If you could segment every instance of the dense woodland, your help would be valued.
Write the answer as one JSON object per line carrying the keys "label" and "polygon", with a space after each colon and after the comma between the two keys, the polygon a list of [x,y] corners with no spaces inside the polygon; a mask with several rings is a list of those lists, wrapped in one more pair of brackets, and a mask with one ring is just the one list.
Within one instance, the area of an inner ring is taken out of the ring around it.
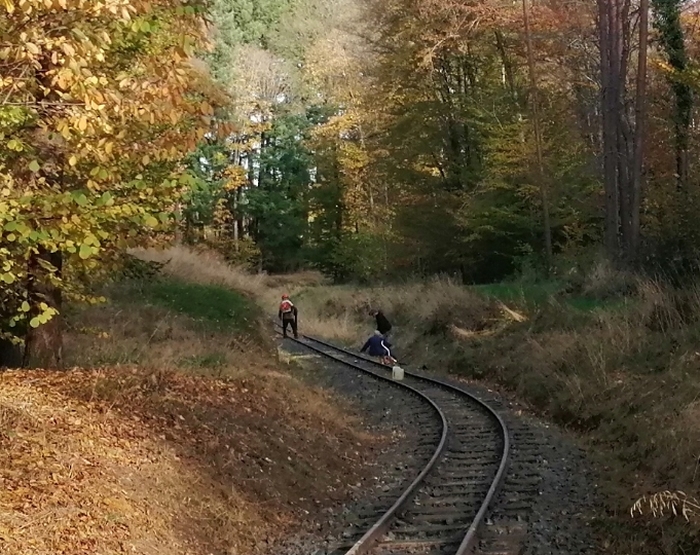
{"label": "dense woodland", "polygon": [[560,275],[604,257],[619,267],[678,277],[696,269],[700,175],[697,115],[699,12],[694,0],[539,0],[460,2],[449,0],[106,0],[98,4],[74,0],[3,0],[0,4],[0,160],[0,312],[3,337],[26,341],[25,363],[60,363],[60,311],[65,300],[96,301],[91,286],[116,267],[127,248],[174,240],[213,247],[235,262],[273,273],[316,267],[337,280],[369,281],[447,273],[473,284],[500,280],[519,273],[543,276]]}
{"label": "dense woodland", "polygon": [[694,63],[698,17],[695,2],[631,0],[483,2],[324,0],[281,1],[262,4],[220,0],[213,7],[215,52],[206,58],[215,78],[231,96],[234,107],[222,113],[238,126],[234,135],[201,144],[189,163],[198,180],[184,208],[184,240],[213,244],[232,257],[273,272],[316,266],[340,280],[361,280],[447,272],[474,283],[500,280],[523,270],[542,275],[565,272],[603,256],[624,267],[676,275],[695,267],[696,155],[694,91],[700,83]]}

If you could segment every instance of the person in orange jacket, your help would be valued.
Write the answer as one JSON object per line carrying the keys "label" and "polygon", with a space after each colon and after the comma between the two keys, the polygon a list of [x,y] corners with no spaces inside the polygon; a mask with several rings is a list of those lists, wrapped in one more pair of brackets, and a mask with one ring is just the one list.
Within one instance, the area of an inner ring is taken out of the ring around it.
{"label": "person in orange jacket", "polygon": [[284,294],[279,307],[278,316],[282,321],[283,333],[283,338],[288,338],[287,329],[290,324],[295,338],[298,338],[298,330],[297,325],[298,311],[296,307],[292,302],[287,294]]}

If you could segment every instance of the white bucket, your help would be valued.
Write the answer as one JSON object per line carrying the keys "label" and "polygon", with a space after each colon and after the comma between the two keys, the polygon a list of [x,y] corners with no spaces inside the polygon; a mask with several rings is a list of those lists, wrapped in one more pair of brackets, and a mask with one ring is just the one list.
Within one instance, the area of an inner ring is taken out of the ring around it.
{"label": "white bucket", "polygon": [[278,360],[282,363],[286,364],[290,364],[292,358],[291,353],[285,351],[282,347],[278,347],[277,352],[278,356]]}
{"label": "white bucket", "polygon": [[398,381],[403,380],[404,376],[404,370],[400,367],[395,365],[392,369],[392,377],[393,379]]}

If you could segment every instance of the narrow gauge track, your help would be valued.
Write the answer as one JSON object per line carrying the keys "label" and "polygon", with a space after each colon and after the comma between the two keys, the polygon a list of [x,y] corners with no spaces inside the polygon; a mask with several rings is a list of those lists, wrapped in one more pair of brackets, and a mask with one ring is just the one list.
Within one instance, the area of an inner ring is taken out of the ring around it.
{"label": "narrow gauge track", "polygon": [[[361,555],[370,553],[376,555],[420,554],[431,555],[463,555],[476,552],[478,545],[478,531],[500,484],[504,478],[510,450],[510,441],[507,428],[501,417],[487,405],[465,390],[437,379],[406,372],[403,381],[397,382],[387,375],[387,366],[326,342],[306,335],[301,335],[301,339],[290,339],[323,356],[365,373],[407,389],[425,399],[438,414],[442,424],[440,434],[428,432],[427,436],[438,436],[439,440],[430,460],[395,503],[368,528],[360,529],[349,539],[355,543],[348,549],[338,550],[333,554]],[[498,545],[489,545],[489,552],[501,552]],[[377,515],[361,515],[369,518]]]}

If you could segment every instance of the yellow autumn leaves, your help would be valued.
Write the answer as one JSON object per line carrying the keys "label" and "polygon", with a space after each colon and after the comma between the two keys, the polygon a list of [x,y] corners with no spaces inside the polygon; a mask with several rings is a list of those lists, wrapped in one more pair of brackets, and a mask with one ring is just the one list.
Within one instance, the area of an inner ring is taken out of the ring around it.
{"label": "yellow autumn leaves", "polygon": [[[0,233],[0,281],[13,287],[3,289],[1,305],[10,313],[0,313],[0,332],[26,319],[31,327],[38,327],[57,315],[55,311],[42,308],[43,300],[26,288],[27,280],[42,279],[47,290],[63,290],[77,297],[98,264],[111,261],[123,248],[151,242],[174,224],[174,208],[187,185],[181,160],[209,130],[212,116],[226,99],[202,72],[195,70],[189,58],[203,42],[203,24],[192,3],[185,9],[178,0],[151,3],[145,0],[0,0]],[[58,255],[64,265],[77,271],[59,271],[52,262]]]}

